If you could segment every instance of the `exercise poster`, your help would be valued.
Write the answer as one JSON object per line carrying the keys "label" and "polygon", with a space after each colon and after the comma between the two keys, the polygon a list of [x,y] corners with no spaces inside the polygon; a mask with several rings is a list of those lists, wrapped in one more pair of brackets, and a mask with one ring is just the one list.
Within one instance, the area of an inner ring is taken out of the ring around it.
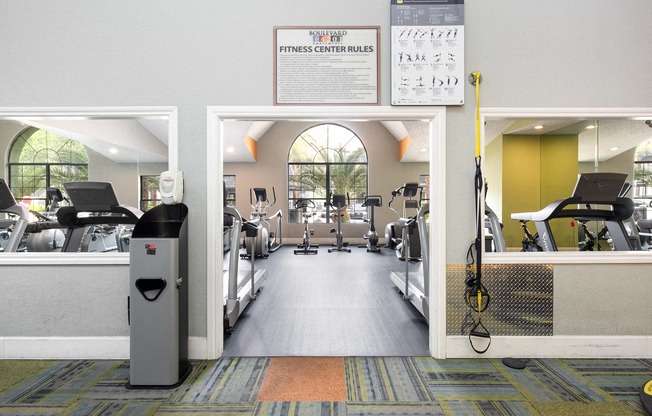
{"label": "exercise poster", "polygon": [[367,105],[380,104],[379,83],[379,27],[280,27],[274,29],[275,86],[274,101],[276,105],[287,105],[360,104]]}
{"label": "exercise poster", "polygon": [[464,0],[391,0],[391,99],[392,105],[460,105],[464,103]]}

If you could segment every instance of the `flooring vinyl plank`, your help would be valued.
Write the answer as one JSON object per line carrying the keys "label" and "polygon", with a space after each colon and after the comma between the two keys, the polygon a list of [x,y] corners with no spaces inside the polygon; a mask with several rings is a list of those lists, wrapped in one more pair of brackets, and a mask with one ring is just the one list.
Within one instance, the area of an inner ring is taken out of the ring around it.
{"label": "flooring vinyl plank", "polygon": [[[328,253],[320,248],[319,254],[308,256],[293,255],[293,246],[287,246],[270,255],[267,259],[256,260],[256,268],[266,268],[269,275],[256,300],[251,302],[236,324],[234,331],[225,341],[224,356],[428,356],[428,329],[424,319],[400,294],[389,278],[390,270],[403,271],[406,265],[387,249],[380,253],[368,253],[363,249],[352,248],[353,253]],[[419,273],[422,265],[418,262],[409,262],[410,273]],[[241,259],[240,268],[250,268],[249,261]]]}

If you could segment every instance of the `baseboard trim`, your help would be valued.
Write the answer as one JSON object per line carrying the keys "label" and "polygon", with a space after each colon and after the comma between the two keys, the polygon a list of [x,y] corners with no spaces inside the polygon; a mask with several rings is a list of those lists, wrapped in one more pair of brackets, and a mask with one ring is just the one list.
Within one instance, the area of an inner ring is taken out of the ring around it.
{"label": "baseboard trim", "polygon": [[[471,348],[468,336],[448,336],[446,344],[447,358],[502,358],[506,357],[523,358],[643,358],[647,359],[652,358],[652,336],[565,336],[531,337],[493,336],[488,351],[483,354],[478,354]],[[485,340],[479,339],[476,348],[483,349],[486,344],[481,344]]]}
{"label": "baseboard trim", "polygon": [[[489,350],[483,354],[478,354],[472,350],[467,336],[448,336],[446,340],[446,358],[501,358],[505,357],[526,358],[652,358],[652,336],[571,336],[523,337],[493,336]],[[0,359],[129,359],[129,337],[0,337]],[[207,337],[188,337],[189,359],[207,359]]]}
{"label": "baseboard trim", "polygon": [[[129,337],[0,337],[0,359],[129,359]],[[207,337],[189,337],[188,344],[188,354],[190,359],[206,359],[207,345]]]}

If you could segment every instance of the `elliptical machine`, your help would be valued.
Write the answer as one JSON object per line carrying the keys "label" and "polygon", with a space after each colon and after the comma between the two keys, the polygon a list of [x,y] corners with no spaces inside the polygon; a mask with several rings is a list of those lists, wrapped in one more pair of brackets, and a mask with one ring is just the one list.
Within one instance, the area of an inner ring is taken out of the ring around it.
{"label": "elliptical machine", "polygon": [[318,249],[319,245],[311,245],[309,236],[314,235],[314,230],[308,228],[308,219],[316,213],[313,212],[308,212],[308,208],[315,209],[315,203],[310,199],[304,198],[300,198],[295,201],[294,207],[297,209],[302,209],[302,213],[304,220],[303,242],[297,245],[297,249],[294,250],[294,254],[318,254]]}
{"label": "elliptical machine", "polygon": [[[272,187],[273,195],[273,202],[270,202],[267,196],[266,188],[250,188],[250,204],[253,210],[250,216],[250,221],[260,220],[260,224],[264,226],[259,233],[255,240],[255,248],[254,252],[256,257],[268,258],[269,254],[279,249],[282,245],[282,211],[280,210],[268,218],[266,209],[276,204],[276,198],[274,186]],[[246,253],[240,254],[241,258],[251,258],[252,249],[251,244],[247,244],[245,240]],[[267,218],[277,220],[274,232],[268,231],[271,225]],[[254,197],[256,202],[254,203]]]}
{"label": "elliptical machine", "polygon": [[344,209],[349,205],[349,197],[347,192],[347,195],[339,194],[333,194],[331,200],[328,204],[336,210],[334,214],[337,216],[337,229],[333,228],[329,231],[336,234],[336,243],[332,244],[335,248],[328,249],[329,253],[336,251],[340,252],[342,251],[351,253],[351,249],[348,248],[348,242],[343,242],[343,236],[341,230],[341,218],[343,214]]}
{"label": "elliptical machine", "polygon": [[[423,187],[417,183],[406,183],[392,192],[392,197],[387,206],[399,216],[398,221],[392,222],[387,224],[385,230],[385,243],[387,247],[396,251],[397,257],[401,260],[421,260],[421,247],[417,222],[409,219],[415,219],[420,209],[420,203],[423,199]],[[394,199],[399,196],[404,196],[402,215],[396,210],[391,205]],[[410,222],[407,232],[411,233],[408,241],[402,237],[405,227],[408,222]],[[408,215],[408,210],[414,210],[414,216]],[[418,199],[413,199],[419,194]]]}
{"label": "elliptical machine", "polygon": [[374,207],[382,207],[382,196],[378,195],[368,196],[370,195],[366,196],[362,207],[371,207],[370,218],[364,221],[369,223],[369,228],[367,232],[363,237],[367,241],[366,245],[360,245],[359,248],[367,248],[367,252],[379,252],[381,247],[378,247],[378,243],[379,239],[378,234],[376,231],[374,219]]}

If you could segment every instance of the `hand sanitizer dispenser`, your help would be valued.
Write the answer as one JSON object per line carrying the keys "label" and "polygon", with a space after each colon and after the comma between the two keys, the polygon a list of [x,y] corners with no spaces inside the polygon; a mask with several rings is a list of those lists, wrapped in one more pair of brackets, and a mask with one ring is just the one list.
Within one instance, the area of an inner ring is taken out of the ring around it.
{"label": "hand sanitizer dispenser", "polygon": [[168,205],[178,204],[182,202],[183,196],[183,176],[181,171],[166,171],[161,173],[159,185],[163,204]]}

